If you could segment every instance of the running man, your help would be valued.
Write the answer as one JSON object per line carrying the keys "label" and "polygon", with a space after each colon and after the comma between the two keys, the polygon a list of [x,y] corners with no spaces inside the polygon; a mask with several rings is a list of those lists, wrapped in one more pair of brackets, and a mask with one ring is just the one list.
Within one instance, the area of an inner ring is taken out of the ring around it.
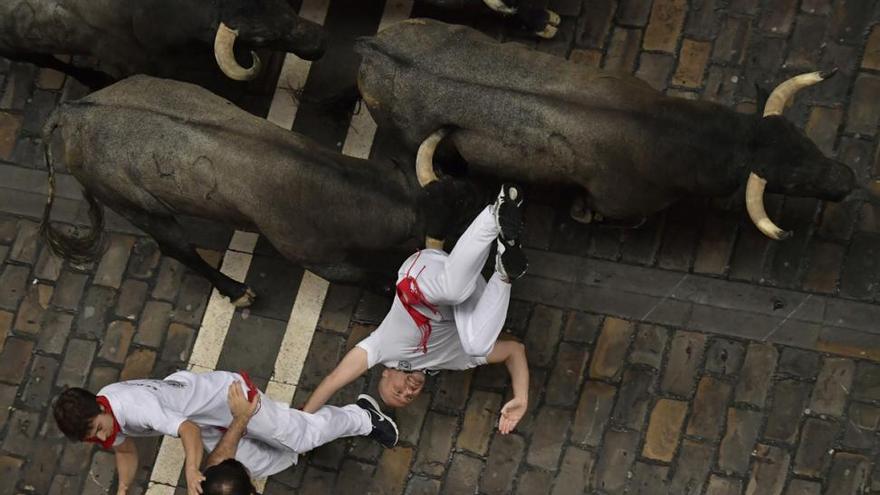
{"label": "running man", "polygon": [[382,413],[375,401],[363,394],[356,403],[342,407],[325,406],[312,413],[305,413],[265,397],[251,382],[247,374],[218,371],[197,374],[187,371],[179,371],[162,380],[131,380],[111,384],[101,389],[97,395],[81,388],[70,388],[61,393],[53,406],[53,413],[60,430],[71,440],[92,442],[114,450],[119,481],[118,495],[126,494],[134,479],[139,459],[132,437],[168,435],[181,438],[186,457],[185,472],[188,495],[201,494],[201,483],[204,479],[200,470],[204,451],[203,442],[212,447],[219,441],[221,430],[233,423],[233,415],[227,402],[230,386],[235,385],[251,399],[260,397],[260,407],[250,419],[241,457],[255,475],[276,473],[295,463],[298,455],[338,438],[359,435],[369,436],[391,449],[397,442],[397,428],[393,421]]}
{"label": "running man", "polygon": [[[423,249],[407,259],[398,271],[397,295],[387,316],[375,331],[344,356],[336,368],[320,383],[303,408],[307,412],[317,411],[340,389],[377,364],[385,365],[378,388],[382,399],[389,407],[403,407],[412,402],[423,389],[426,374],[441,370],[462,370],[489,363],[504,363],[511,374],[513,398],[502,407],[498,430],[505,435],[513,430],[527,409],[529,373],[523,344],[508,340],[497,340],[506,318],[512,281],[524,274],[528,265],[518,239],[522,229],[522,194],[518,186],[504,185],[495,203],[482,210],[459,239],[451,253],[436,249]],[[494,273],[487,283],[480,273],[487,260],[493,243],[498,247]]]}

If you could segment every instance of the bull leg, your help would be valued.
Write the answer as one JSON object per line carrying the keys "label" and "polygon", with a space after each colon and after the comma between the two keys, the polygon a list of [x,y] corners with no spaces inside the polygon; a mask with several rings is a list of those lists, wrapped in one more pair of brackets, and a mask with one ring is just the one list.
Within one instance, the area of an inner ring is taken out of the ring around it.
{"label": "bull leg", "polygon": [[529,9],[522,9],[518,11],[517,16],[522,24],[530,31],[534,33],[541,38],[550,39],[556,36],[561,19],[559,15],[551,10],[531,8]]}
{"label": "bull leg", "polygon": [[89,68],[79,67],[69,63],[64,62],[51,55],[44,54],[22,53],[9,54],[3,53],[1,55],[12,60],[33,64],[37,66],[56,70],[72,77],[93,91],[101,89],[115,82],[114,78],[103,72]]}
{"label": "bull leg", "polygon": [[547,9],[548,0],[506,0],[506,3],[516,7],[514,11],[519,22],[523,26],[528,30],[540,37],[548,39],[552,38],[556,35],[561,19],[559,15],[553,11]]}
{"label": "bull leg", "polygon": [[252,303],[256,296],[254,292],[244,284],[230,278],[204,261],[194,248],[187,240],[183,228],[173,217],[150,215],[144,212],[128,208],[121,208],[114,205],[113,209],[156,240],[162,253],[178,261],[207,279],[220,293],[228,298],[237,307],[247,307]]}

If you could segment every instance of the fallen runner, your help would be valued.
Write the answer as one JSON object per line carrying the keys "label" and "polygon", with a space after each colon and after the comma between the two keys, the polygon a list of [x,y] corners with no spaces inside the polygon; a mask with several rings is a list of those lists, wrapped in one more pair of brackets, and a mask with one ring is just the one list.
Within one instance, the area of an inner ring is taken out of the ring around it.
{"label": "fallen runner", "polygon": [[[220,436],[217,429],[213,429],[211,440],[203,436],[204,444],[212,451],[205,462],[204,479],[201,485],[204,495],[251,495],[257,493],[251,479],[267,477],[277,471],[273,469],[266,470],[265,467],[272,464],[274,459],[280,464],[291,464],[285,460],[291,456],[289,451],[273,448],[259,441],[245,437],[250,420],[260,407],[260,395],[255,395],[249,400],[238,385],[233,384],[229,387],[227,400],[233,419],[226,431]],[[362,394],[358,399],[358,403],[368,410],[374,406],[371,397]]]}
{"label": "fallen runner", "polygon": [[[313,392],[303,409],[307,412],[317,411],[340,389],[377,364],[385,365],[378,388],[382,400],[390,407],[403,407],[412,402],[423,389],[426,374],[441,370],[462,370],[489,363],[505,363],[511,375],[513,398],[502,407],[498,430],[505,435],[513,430],[526,411],[528,403],[528,368],[523,344],[498,338],[506,318],[512,281],[524,274],[528,265],[517,238],[522,230],[522,192],[515,186],[505,184],[494,205],[486,207],[472,222],[449,254],[439,249],[423,249],[407,259],[398,271],[397,295],[387,316],[375,331],[351,350]],[[494,242],[498,247],[495,271],[487,283],[480,274]]]}
{"label": "fallen runner", "polygon": [[383,414],[373,399],[363,394],[356,403],[342,407],[325,406],[312,413],[306,413],[265,397],[251,382],[247,374],[218,371],[198,374],[187,371],[179,371],[162,380],[132,380],[115,383],[102,388],[97,395],[81,388],[70,388],[61,393],[53,405],[53,413],[60,430],[71,440],[97,443],[106,449],[114,449],[119,481],[118,494],[125,494],[133,481],[138,465],[138,455],[132,437],[167,435],[180,438],[186,455],[185,472],[188,495],[202,494],[201,482],[205,479],[200,470],[204,451],[203,442],[210,449],[219,444],[221,432],[233,423],[233,414],[227,402],[230,388],[236,387],[250,399],[259,398],[259,407],[249,419],[247,430],[238,458],[256,476],[267,476],[285,469],[296,462],[298,455],[339,438],[358,435],[369,436],[389,448],[397,444],[397,428],[393,421]]}

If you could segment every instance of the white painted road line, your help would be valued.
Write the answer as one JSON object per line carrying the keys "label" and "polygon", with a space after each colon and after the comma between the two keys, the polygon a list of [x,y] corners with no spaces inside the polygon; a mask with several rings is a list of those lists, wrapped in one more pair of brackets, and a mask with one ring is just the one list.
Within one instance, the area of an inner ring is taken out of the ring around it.
{"label": "white painted road line", "polygon": [[[215,288],[212,292],[187,368],[196,372],[206,372],[215,370],[235,309]],[[267,119],[284,128],[291,129],[297,111],[297,103],[288,89],[301,89],[305,83],[312,63],[287,53]],[[146,495],[173,495],[185,460],[185,455],[181,442],[176,438],[164,437],[152,471]],[[252,254],[258,238],[257,234],[236,231],[225,254],[221,271],[237,281],[244,281],[252,258]],[[329,5],[329,0],[305,0],[299,15],[322,25]],[[264,488],[262,482],[258,489]]]}
{"label": "white painted road line", "polygon": [[[212,291],[188,364],[188,369],[195,371],[213,370],[216,365],[232,319],[234,314],[235,308],[226,297],[221,295],[215,287]],[[238,281],[244,281],[252,259],[252,254],[258,238],[258,234],[236,231],[223,258],[221,272]]]}
{"label": "white painted road line", "polygon": [[[353,115],[342,149],[343,154],[359,158],[368,158],[372,147],[377,127],[365,105],[361,104],[360,111]],[[409,18],[412,10],[413,0],[387,0],[383,14],[378,30],[381,31],[389,25]]]}
{"label": "white painted road line", "polygon": [[329,285],[327,281],[310,272],[306,271],[303,276],[291,313],[276,361],[273,376],[267,387],[266,393],[272,399],[289,404],[292,400],[303,368],[325,299]]}
{"label": "white painted road line", "polygon": [[[304,87],[311,67],[311,62],[302,59],[292,54],[286,54],[267,118],[271,122],[288,130],[292,129],[298,107],[298,95]],[[323,24],[329,7],[330,0],[303,0],[299,15],[303,18],[319,24]]]}
{"label": "white painted road line", "polygon": [[[330,283],[306,270],[297,293],[266,393],[272,399],[289,404],[294,397]],[[214,289],[211,295],[187,368],[198,373],[215,370],[234,312],[234,307]],[[288,54],[285,59],[267,119],[281,127],[291,130],[299,104],[293,95],[304,87],[312,63]],[[151,476],[147,495],[173,495],[184,463],[185,456],[180,440],[164,437]],[[244,282],[258,235],[236,231],[225,255],[221,271],[236,280]],[[377,127],[365,108],[351,120],[342,153],[364,159],[369,156]],[[379,29],[409,17],[412,7],[412,0],[390,0],[386,3]],[[329,5],[329,0],[305,0],[299,13],[303,17],[323,25]],[[259,492],[263,491],[266,480],[257,480],[255,484]]]}

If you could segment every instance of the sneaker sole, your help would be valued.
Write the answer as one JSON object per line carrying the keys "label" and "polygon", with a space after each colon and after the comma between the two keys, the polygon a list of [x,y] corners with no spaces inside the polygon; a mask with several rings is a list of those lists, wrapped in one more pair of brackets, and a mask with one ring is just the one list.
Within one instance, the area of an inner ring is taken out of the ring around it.
{"label": "sneaker sole", "polygon": [[399,431],[395,421],[383,412],[378,404],[374,398],[369,395],[365,394],[360,394],[357,399],[358,400],[364,399],[371,404],[377,413],[383,417],[385,421],[387,421],[391,424],[394,429],[395,433],[399,440]]}

